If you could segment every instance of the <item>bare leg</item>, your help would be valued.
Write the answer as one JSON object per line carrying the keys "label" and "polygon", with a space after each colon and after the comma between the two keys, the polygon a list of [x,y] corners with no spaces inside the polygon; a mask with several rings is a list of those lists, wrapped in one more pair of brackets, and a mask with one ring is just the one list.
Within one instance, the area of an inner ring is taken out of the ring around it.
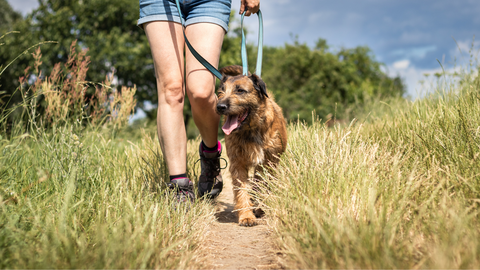
{"label": "bare leg", "polygon": [[[210,72],[199,62],[195,58],[187,48],[186,53],[186,79],[187,93],[191,102],[193,118],[205,144],[209,147],[213,147],[217,144],[218,126],[220,117],[215,111],[216,102],[217,98],[215,94],[215,76]],[[198,23],[187,26],[186,30],[186,35],[193,47],[210,63],[214,66],[218,67],[219,58],[225,32],[223,28],[215,24],[207,23]]]}
{"label": "bare leg", "polygon": [[183,115],[184,99],[183,77],[184,65],[183,51],[184,49],[184,40],[181,25],[177,23],[164,21],[155,21],[144,24],[144,28],[150,45],[154,62],[157,85],[158,99],[157,128],[160,146],[165,157],[170,175],[182,174],[186,172],[186,134]]}

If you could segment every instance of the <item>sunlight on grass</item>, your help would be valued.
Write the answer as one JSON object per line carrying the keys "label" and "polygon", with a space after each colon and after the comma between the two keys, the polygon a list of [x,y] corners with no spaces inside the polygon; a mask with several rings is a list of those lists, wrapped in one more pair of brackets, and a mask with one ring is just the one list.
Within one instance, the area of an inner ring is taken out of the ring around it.
{"label": "sunlight on grass", "polygon": [[289,146],[272,178],[276,178],[264,198],[264,203],[272,216],[279,246],[287,255],[286,266],[295,268],[478,268],[480,257],[480,223],[478,218],[480,198],[480,126],[480,79],[476,76],[466,76],[459,86],[418,101],[387,104],[389,112],[366,122],[343,128],[330,129],[316,120],[312,125],[295,124],[290,126]]}
{"label": "sunlight on grass", "polygon": [[[213,208],[208,204],[199,201],[187,211],[184,206],[174,210],[172,198],[164,183],[165,173],[158,164],[164,164],[158,146],[151,137],[147,136],[140,142],[121,147],[100,133],[86,133],[77,135],[67,128],[61,128],[50,134],[43,134],[36,140],[28,135],[0,141],[0,203],[1,245],[0,262],[2,268],[182,268],[192,259],[208,225],[213,219]],[[190,144],[189,150],[195,152],[197,144]],[[188,160],[191,166],[195,160]]]}
{"label": "sunlight on grass", "polygon": [[[213,205],[202,200],[190,205],[176,206],[173,192],[165,186],[168,178],[163,157],[154,132],[124,127],[136,103],[134,96],[135,88],[114,89],[109,78],[101,85],[94,85],[95,92],[93,96],[87,97],[87,89],[92,85],[84,80],[89,61],[84,52],[77,53],[73,43],[68,63],[62,66],[58,63],[49,76],[42,76],[40,49],[34,52],[36,81],[28,82],[32,75],[26,70],[19,89],[24,101],[7,109],[5,104],[0,110],[0,268],[161,268],[188,268],[197,261],[196,254],[209,224],[214,220]],[[188,175],[194,175],[199,140],[188,142]]]}
{"label": "sunlight on grass", "polygon": [[[460,81],[454,84],[440,83],[436,92],[423,99],[412,102],[399,97],[385,101],[366,99],[350,111],[360,119],[343,126],[333,123],[333,128],[316,119],[309,123],[290,123],[288,147],[277,168],[265,171],[269,182],[257,196],[267,215],[286,268],[316,269],[321,268],[480,268],[480,80],[477,69],[460,74]],[[56,65],[49,75],[42,76],[40,50],[35,51],[35,72],[26,70],[18,90],[24,101],[7,108],[8,98],[0,91],[0,268],[192,268],[201,268],[203,258],[198,254],[209,225],[215,220],[213,204],[200,200],[191,205],[174,206],[174,195],[166,186],[168,175],[163,157],[157,141],[155,127],[139,124],[125,126],[135,104],[135,87],[116,89],[110,75],[102,85],[84,81],[89,61],[85,52],[77,53],[73,44],[68,63]],[[188,141],[187,168],[191,180],[198,174],[198,139]]]}

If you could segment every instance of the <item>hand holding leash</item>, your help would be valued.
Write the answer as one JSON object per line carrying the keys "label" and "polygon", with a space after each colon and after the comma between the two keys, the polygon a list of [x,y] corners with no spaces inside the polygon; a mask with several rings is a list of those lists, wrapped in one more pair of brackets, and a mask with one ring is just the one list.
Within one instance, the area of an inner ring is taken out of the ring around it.
{"label": "hand holding leash", "polygon": [[258,12],[260,8],[260,0],[241,0],[241,3],[240,10],[239,14],[243,14],[244,10],[245,12],[245,16],[249,16]]}

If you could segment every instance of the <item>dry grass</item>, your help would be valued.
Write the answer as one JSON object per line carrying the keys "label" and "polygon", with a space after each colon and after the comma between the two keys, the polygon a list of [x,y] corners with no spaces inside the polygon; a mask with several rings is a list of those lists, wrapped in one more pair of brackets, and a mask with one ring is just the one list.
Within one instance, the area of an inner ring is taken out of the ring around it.
{"label": "dry grass", "polygon": [[[166,187],[167,175],[164,160],[154,134],[136,131],[126,132],[125,126],[135,105],[134,88],[117,89],[111,84],[112,77],[96,87],[95,93],[88,99],[86,92],[92,84],[84,81],[88,66],[88,58],[84,51],[77,53],[73,44],[69,61],[63,65],[57,64],[49,76],[42,76],[40,49],[35,52],[36,65],[31,74],[27,68],[20,90],[25,101],[9,109],[0,110],[0,178],[0,268],[134,268],[193,268],[199,245],[203,240],[207,227],[214,220],[212,204],[202,201],[191,205],[175,206],[173,193]],[[199,140],[188,142],[188,158],[189,174],[193,176]]]}
{"label": "dry grass", "polygon": [[[270,189],[263,193],[264,207],[272,218],[277,243],[287,258],[287,268],[480,268],[480,125],[480,79],[477,72],[463,74],[459,85],[440,85],[437,94],[415,102],[400,100],[377,104],[369,119],[352,124],[348,127],[329,128],[315,119],[311,125],[293,124],[289,125],[289,144],[278,168],[272,172]],[[86,54],[73,52],[69,62],[51,72],[49,76],[41,76],[41,52],[36,50],[34,57],[38,60],[34,69],[38,79],[28,86],[28,69],[20,90],[25,101],[12,109],[0,110],[0,252],[0,268],[196,268],[198,251],[208,226],[214,219],[212,206],[204,201],[187,207],[173,207],[172,195],[165,186],[167,175],[163,158],[154,134],[135,131],[126,134],[124,127],[134,105],[134,89],[114,89],[111,77],[96,88],[91,100],[86,99],[86,89],[90,84],[83,79],[89,62]],[[198,139],[188,143],[188,173],[193,179],[198,143]],[[38,112],[40,100],[44,100],[45,113]],[[12,122],[9,117],[19,111],[18,121]]]}
{"label": "dry grass", "polygon": [[[207,227],[213,220],[213,207],[206,202],[199,202],[187,209],[183,207],[174,208],[173,195],[165,187],[165,177],[162,156],[155,139],[145,134],[142,142],[120,142],[98,132],[75,133],[69,128],[59,128],[53,133],[46,133],[36,138],[27,134],[12,139],[0,141],[0,237],[0,268],[186,268],[196,253]],[[198,144],[192,141],[189,145],[189,153],[196,153]],[[193,168],[194,159],[189,158],[189,167]]]}
{"label": "dry grass", "polygon": [[288,266],[295,268],[478,268],[480,264],[480,224],[479,220],[480,186],[480,79],[475,74],[465,75],[461,84],[419,101],[386,105],[390,111],[381,117],[362,124],[356,124],[350,127],[330,129],[316,120],[312,125],[290,125],[288,151],[282,158],[282,162],[272,177],[276,179],[271,186],[269,195],[265,196],[265,203],[274,219],[274,227],[277,233],[277,242],[288,256]]}

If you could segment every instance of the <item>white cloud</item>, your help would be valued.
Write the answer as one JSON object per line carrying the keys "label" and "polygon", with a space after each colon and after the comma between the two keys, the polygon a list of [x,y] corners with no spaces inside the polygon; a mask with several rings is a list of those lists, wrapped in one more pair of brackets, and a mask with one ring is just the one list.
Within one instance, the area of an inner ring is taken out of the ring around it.
{"label": "white cloud", "polygon": [[422,46],[410,48],[395,49],[397,50],[392,51],[392,55],[394,55],[407,58],[412,58],[421,59],[426,57],[427,53],[437,50],[436,49],[438,48],[434,45],[430,45],[426,46]]}
{"label": "white cloud", "polygon": [[402,60],[394,62],[392,66],[393,66],[393,68],[401,70],[408,68],[408,67],[410,64],[410,60],[406,59],[408,60]]}
{"label": "white cloud", "polygon": [[[407,67],[396,64],[400,62],[407,61],[409,60],[402,60],[388,66],[385,71],[390,76],[400,76],[405,84],[407,89],[406,94],[413,99],[424,97],[427,93],[432,93],[436,91],[450,90],[454,85],[455,78],[448,75],[457,72],[462,72],[460,68],[456,67],[442,69],[441,67],[430,69],[426,69],[418,68],[412,65]],[[440,74],[443,74],[439,77],[436,77]]]}
{"label": "white cloud", "polygon": [[450,55],[455,59],[456,65],[461,65],[465,66],[468,65],[470,60],[473,60],[475,63],[477,59],[478,59],[480,50],[480,42],[472,39],[468,40],[467,38],[466,40],[460,41],[456,41],[455,47],[451,50],[450,51]]}

